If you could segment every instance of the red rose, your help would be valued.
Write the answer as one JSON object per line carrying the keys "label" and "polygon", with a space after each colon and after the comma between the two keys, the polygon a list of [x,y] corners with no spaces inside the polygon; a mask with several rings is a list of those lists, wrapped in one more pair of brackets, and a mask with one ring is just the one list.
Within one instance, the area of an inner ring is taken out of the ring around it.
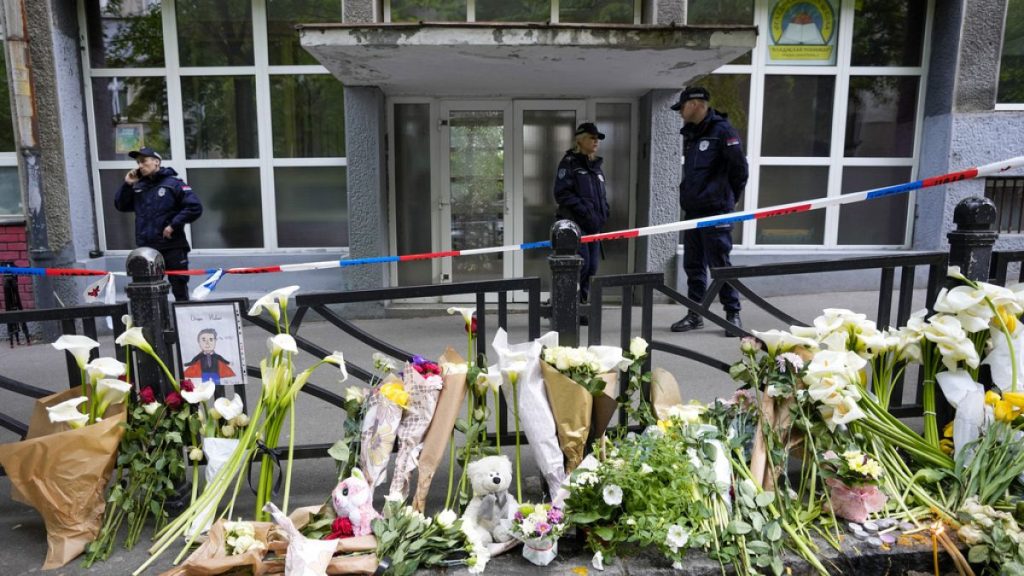
{"label": "red rose", "polygon": [[418,373],[421,375],[425,375],[425,368],[423,364],[413,364],[413,369]]}
{"label": "red rose", "polygon": [[183,379],[180,386],[183,391],[188,392],[194,392],[194,385],[191,379]]}
{"label": "red rose", "polygon": [[330,540],[353,537],[354,536],[354,532],[352,524],[349,518],[338,518],[333,521],[331,528],[331,532],[323,539]]}
{"label": "red rose", "polygon": [[477,332],[478,328],[476,315],[474,314],[471,321],[470,326],[463,327],[468,331],[470,331],[474,334],[478,333]]}
{"label": "red rose", "polygon": [[440,369],[437,363],[431,362],[427,362],[424,366],[424,370],[429,374],[440,375]]}
{"label": "red rose", "polygon": [[168,407],[172,410],[176,410],[180,408],[183,403],[183,399],[179,393],[175,391],[171,391],[165,398],[165,402]]}
{"label": "red rose", "polygon": [[141,403],[145,404],[149,404],[155,402],[155,394],[152,388],[147,386],[139,392],[139,399]]}

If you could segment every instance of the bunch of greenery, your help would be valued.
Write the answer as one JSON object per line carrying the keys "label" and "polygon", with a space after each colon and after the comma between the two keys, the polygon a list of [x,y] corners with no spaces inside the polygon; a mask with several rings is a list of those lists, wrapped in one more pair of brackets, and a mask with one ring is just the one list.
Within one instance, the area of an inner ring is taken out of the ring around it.
{"label": "bunch of greenery", "polygon": [[376,558],[390,562],[388,573],[394,576],[407,576],[421,567],[439,566],[455,551],[460,551],[470,547],[461,529],[461,521],[453,511],[445,510],[433,518],[427,517],[409,506],[404,506],[401,499],[388,498],[385,504],[382,516],[372,522],[373,532],[377,539]]}

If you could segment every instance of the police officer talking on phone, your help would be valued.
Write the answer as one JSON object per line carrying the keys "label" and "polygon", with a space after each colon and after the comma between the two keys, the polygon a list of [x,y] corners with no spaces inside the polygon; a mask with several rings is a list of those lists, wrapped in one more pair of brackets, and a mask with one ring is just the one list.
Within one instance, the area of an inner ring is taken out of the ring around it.
{"label": "police officer talking on phone", "polygon": [[[670,108],[679,112],[684,124],[682,129],[684,158],[683,179],[680,185],[680,204],[687,220],[724,214],[734,211],[748,179],[748,166],[738,134],[726,117],[709,106],[710,94],[705,87],[691,86],[681,91],[678,102]],[[687,277],[688,297],[698,302],[703,301],[708,285],[708,268],[731,266],[730,257],[732,246],[732,223],[683,231],[683,266]],[[727,284],[720,290],[720,298],[728,321],[741,328],[739,295],[733,287]],[[673,332],[685,332],[702,328],[703,320],[697,313],[691,312],[670,327]]]}
{"label": "police officer talking on phone", "polygon": [[[158,250],[164,258],[165,270],[188,270],[188,255],[190,248],[184,232],[185,225],[195,221],[201,216],[203,209],[200,201],[190,186],[180,179],[174,169],[161,166],[162,156],[148,146],[128,153],[137,163],[138,167],[128,172],[114,199],[115,209],[124,212],[135,212],[135,227],[136,243],[138,247],[148,247]],[[168,275],[175,301],[189,301],[188,277],[181,275]]]}

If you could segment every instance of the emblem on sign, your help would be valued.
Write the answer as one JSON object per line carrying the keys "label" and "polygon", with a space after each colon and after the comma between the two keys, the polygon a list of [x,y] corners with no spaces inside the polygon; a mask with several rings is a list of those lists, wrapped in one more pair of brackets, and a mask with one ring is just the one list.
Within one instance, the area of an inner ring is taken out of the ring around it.
{"label": "emblem on sign", "polygon": [[701,140],[698,147],[700,151],[705,151],[707,150],[709,146],[709,142],[706,140]]}

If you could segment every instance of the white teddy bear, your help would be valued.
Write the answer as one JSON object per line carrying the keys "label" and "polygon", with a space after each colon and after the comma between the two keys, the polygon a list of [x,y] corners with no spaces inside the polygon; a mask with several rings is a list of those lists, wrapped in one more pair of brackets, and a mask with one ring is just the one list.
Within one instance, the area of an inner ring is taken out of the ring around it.
{"label": "white teddy bear", "polygon": [[511,526],[515,514],[518,509],[518,504],[514,496],[509,493],[512,477],[512,465],[507,456],[487,456],[470,463],[468,469],[468,474],[474,494],[463,515],[463,525],[466,530],[473,530],[484,543],[504,543],[512,540]]}

